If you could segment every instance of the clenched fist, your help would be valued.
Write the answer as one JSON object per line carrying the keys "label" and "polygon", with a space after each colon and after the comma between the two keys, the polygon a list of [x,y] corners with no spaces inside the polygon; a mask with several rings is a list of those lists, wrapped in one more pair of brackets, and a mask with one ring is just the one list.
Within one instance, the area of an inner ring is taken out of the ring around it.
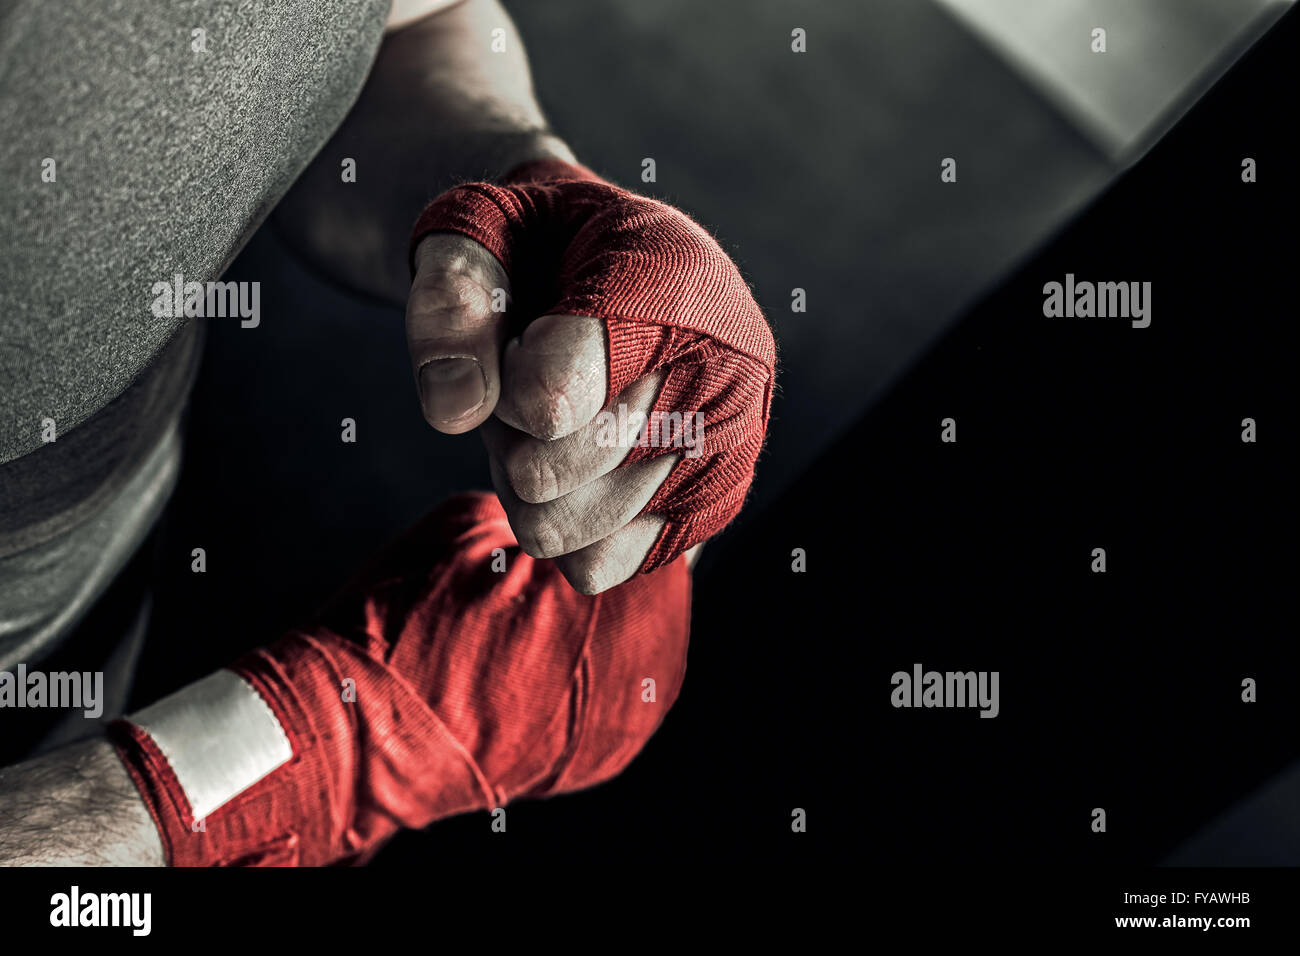
{"label": "clenched fist", "polygon": [[433,427],[450,434],[481,428],[496,490],[522,548],[536,558],[553,558],[573,588],[590,595],[666,564],[722,529],[741,508],[763,442],[774,384],[775,344],[770,330],[736,266],[702,227],[673,207],[606,183],[582,166],[542,159],[516,168],[500,184],[472,183],[452,188],[429,205],[416,223],[411,245],[412,284],[406,316],[408,342],[424,414]]}

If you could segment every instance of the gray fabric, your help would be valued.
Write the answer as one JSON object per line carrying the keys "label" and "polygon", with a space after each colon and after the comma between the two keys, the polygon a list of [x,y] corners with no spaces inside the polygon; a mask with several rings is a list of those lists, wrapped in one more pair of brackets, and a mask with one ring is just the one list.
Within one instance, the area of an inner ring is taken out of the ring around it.
{"label": "gray fabric", "polygon": [[[0,567],[8,556],[55,541],[108,507],[145,466],[145,460],[169,430],[176,429],[198,366],[204,326],[192,319],[184,332],[178,335],[135,383],[88,422],[31,453],[0,466]],[[124,533],[138,537],[133,530],[124,529]]]}
{"label": "gray fabric", "polygon": [[[180,442],[176,426],[171,427],[135,470],[130,482],[120,488],[109,505],[67,533],[45,543],[0,560],[0,671],[13,671],[18,663],[34,664],[55,650],[109,585],[146,538],[175,486],[180,466]],[[104,635],[106,642],[118,639],[122,635]]]}
{"label": "gray fabric", "polygon": [[[61,434],[84,422],[120,395],[153,361],[183,323],[153,316],[151,286],[180,272],[191,281],[214,281],[345,115],[359,92],[380,42],[390,0],[240,2],[236,0],[11,0],[0,12],[0,130],[0,297],[0,463],[25,455],[41,445],[40,421],[52,417]],[[56,160],[57,181],[42,182],[42,159]],[[192,50],[195,29],[205,30],[206,53]]]}

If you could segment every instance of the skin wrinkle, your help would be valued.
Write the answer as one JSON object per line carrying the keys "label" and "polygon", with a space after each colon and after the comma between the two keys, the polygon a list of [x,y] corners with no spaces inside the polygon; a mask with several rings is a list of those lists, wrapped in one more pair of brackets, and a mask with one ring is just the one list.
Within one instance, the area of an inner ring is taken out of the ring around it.
{"label": "skin wrinkle", "polygon": [[[555,441],[548,442],[520,432],[492,419],[483,424],[483,438],[491,454],[502,462],[513,491],[523,500],[531,504],[541,504],[569,493],[587,482],[606,475],[622,464],[631,451],[631,445],[619,442],[604,448],[599,440],[606,425],[597,417],[573,433]],[[650,414],[663,379],[662,373],[654,373],[636,381],[602,411],[617,416],[619,405],[627,406],[629,416]],[[539,476],[539,469],[544,469],[545,474]]]}
{"label": "skin wrinkle", "polygon": [[562,438],[589,423],[601,409],[605,396],[608,361],[603,325],[599,319],[548,314],[531,323],[521,337],[507,346],[503,359],[506,399],[499,407],[498,415],[509,424],[547,442]]}

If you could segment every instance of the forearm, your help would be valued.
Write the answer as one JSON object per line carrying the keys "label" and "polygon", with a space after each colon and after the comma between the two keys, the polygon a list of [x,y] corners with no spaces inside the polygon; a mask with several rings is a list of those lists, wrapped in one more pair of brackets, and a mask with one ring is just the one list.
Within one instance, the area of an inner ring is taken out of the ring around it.
{"label": "forearm", "polygon": [[47,755],[0,770],[0,866],[161,866],[164,862],[162,847],[154,824],[131,779],[110,744],[101,739],[70,745]]}
{"label": "forearm", "polygon": [[[280,205],[275,221],[293,245],[323,270],[356,289],[395,302],[404,302],[409,286],[405,249],[410,226],[427,201],[455,182],[493,177],[526,160],[546,156],[574,159],[566,145],[549,131],[534,95],[526,55],[516,30],[497,0],[467,0],[387,36],[360,99],[340,129]],[[356,161],[355,182],[343,181],[343,160]]]}

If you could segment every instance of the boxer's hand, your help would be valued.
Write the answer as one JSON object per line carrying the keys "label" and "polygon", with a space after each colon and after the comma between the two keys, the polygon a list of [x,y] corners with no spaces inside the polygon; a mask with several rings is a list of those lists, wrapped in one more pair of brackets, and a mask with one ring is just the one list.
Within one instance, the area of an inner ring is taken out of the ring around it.
{"label": "boxer's hand", "polygon": [[645,746],[680,693],[686,672],[691,581],[680,561],[596,597],[576,594],[554,564],[521,555],[497,498],[480,492],[456,497],[433,511],[376,559],[323,609],[318,620],[112,726],[109,735],[155,826],[165,861],[173,865],[317,865],[368,860],[400,827],[418,828],[445,817],[588,788],[618,775]]}
{"label": "boxer's hand", "polygon": [[[408,341],[425,417],[442,432],[459,433],[481,426],[496,488],[523,549],[534,557],[555,558],[566,578],[580,591],[593,594],[668,562],[717,531],[740,509],[767,423],[775,355],[771,335],[736,268],[702,228],[674,209],[600,181],[582,168],[549,162],[511,180],[513,188],[476,184],[451,190],[429,207],[417,225],[412,256],[414,277],[407,310]],[[653,416],[650,429],[638,435],[638,425]]]}
{"label": "boxer's hand", "polygon": [[[508,313],[492,311],[493,302],[509,301],[509,282],[501,265],[483,246],[458,234],[436,233],[423,238],[415,250],[416,271],[407,310],[408,343],[425,417],[435,428],[453,435],[479,426],[489,453],[492,480],[523,550],[535,558],[555,558],[566,579],[581,593],[594,594],[623,582],[641,566],[665,523],[662,517],[640,513],[670,473],[678,456],[669,454],[619,469],[631,449],[625,444],[599,441],[597,414],[603,410],[608,372],[606,333],[600,318],[546,314],[528,326],[520,337],[508,338]],[[663,376],[654,372],[635,381],[615,402],[648,417]]]}

